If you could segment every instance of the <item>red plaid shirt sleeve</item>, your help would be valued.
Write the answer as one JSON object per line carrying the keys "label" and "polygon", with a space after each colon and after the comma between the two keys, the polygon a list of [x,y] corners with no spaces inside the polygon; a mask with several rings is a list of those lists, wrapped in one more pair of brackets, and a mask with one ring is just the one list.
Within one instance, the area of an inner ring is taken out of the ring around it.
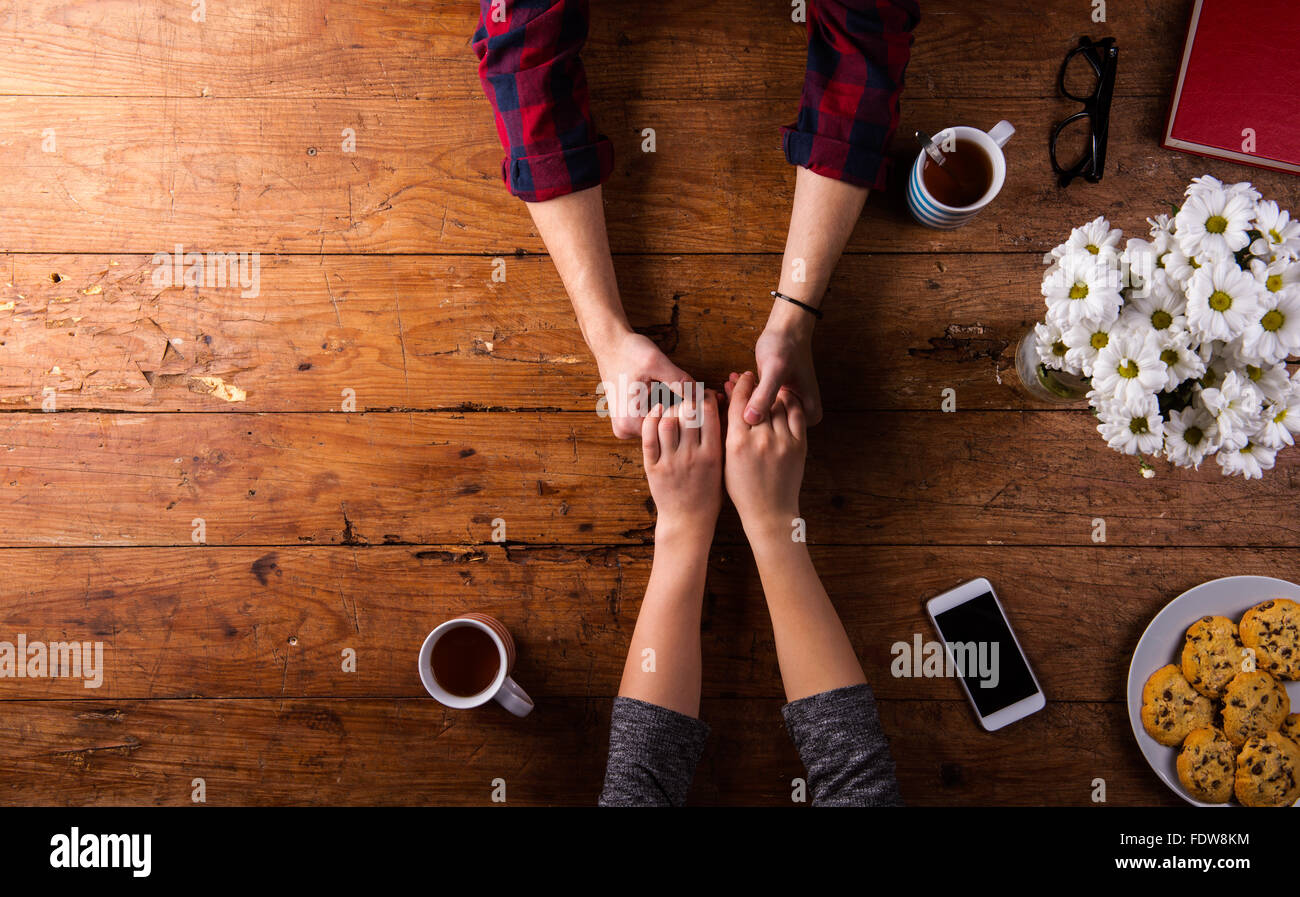
{"label": "red plaid shirt sleeve", "polygon": [[480,0],[480,23],[473,39],[482,84],[494,110],[499,138],[507,154],[502,163],[502,175],[511,193],[529,202],[539,202],[602,184],[613,169],[613,147],[609,140],[597,132],[591,113],[585,72],[579,53],[588,35],[588,0]]}
{"label": "red plaid shirt sleeve", "polygon": [[[597,131],[591,113],[585,72],[579,54],[588,34],[588,0],[480,0],[480,22],[473,39],[481,82],[494,110],[499,138],[506,152],[501,171],[511,194],[536,203],[595,186],[607,180],[613,168],[613,144]],[[898,124],[900,94],[919,11],[915,0],[812,0],[808,7],[808,58],[798,121],[782,129],[786,160],[822,175],[873,188],[883,188],[887,169],[884,151]]]}
{"label": "red plaid shirt sleeve", "polygon": [[807,65],[797,122],[782,129],[784,151],[788,161],[824,176],[875,189],[884,188],[887,171],[885,150],[899,123],[899,101],[913,38],[911,33],[920,19],[919,7],[914,0],[812,0],[808,6],[808,46]]}

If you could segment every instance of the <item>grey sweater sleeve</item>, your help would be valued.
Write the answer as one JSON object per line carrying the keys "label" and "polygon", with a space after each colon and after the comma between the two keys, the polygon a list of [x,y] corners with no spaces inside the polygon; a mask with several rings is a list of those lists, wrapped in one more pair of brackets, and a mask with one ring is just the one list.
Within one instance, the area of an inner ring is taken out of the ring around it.
{"label": "grey sweater sleeve", "polygon": [[611,716],[610,746],[603,789],[598,802],[600,806],[683,806],[709,732],[709,726],[702,721],[657,705],[626,697],[616,697]]}
{"label": "grey sweater sleeve", "polygon": [[901,806],[902,802],[887,739],[881,726],[872,691],[869,686],[862,684],[832,690],[791,702],[781,709],[787,729],[807,770],[813,806]]}

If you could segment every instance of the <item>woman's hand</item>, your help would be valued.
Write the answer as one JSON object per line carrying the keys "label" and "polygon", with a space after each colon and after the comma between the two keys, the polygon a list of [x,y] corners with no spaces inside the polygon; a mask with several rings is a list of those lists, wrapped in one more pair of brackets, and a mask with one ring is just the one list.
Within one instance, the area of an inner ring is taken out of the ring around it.
{"label": "woman's hand", "polygon": [[757,535],[779,529],[788,531],[793,519],[799,516],[798,503],[806,455],[806,417],[802,404],[788,390],[780,392],[763,420],[754,426],[745,422],[745,409],[752,404],[756,381],[752,372],[741,375],[732,374],[726,388],[729,404],[724,473],[727,492],[738,511],[744,528],[752,541]]}
{"label": "woman's hand", "polygon": [[667,409],[657,404],[644,419],[641,429],[645,471],[658,516],[656,542],[660,534],[668,533],[702,541],[707,551],[721,506],[723,453],[721,425],[716,394],[707,389],[698,402],[691,396]]}

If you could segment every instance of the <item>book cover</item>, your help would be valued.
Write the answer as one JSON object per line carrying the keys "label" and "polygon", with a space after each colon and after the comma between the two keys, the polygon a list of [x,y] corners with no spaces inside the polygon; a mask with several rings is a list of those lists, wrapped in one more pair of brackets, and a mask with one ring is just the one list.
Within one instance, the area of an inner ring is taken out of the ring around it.
{"label": "book cover", "polygon": [[1300,174],[1300,104],[1296,97],[1296,85],[1300,80],[1300,4],[1293,0],[1196,0],[1189,24],[1187,37],[1162,145],[1167,148]]}

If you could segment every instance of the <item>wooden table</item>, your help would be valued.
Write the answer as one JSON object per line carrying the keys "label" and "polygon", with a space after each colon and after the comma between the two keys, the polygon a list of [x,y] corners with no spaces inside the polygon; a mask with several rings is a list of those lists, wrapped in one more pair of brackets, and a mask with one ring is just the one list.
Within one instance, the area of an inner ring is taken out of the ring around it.
{"label": "wooden table", "polygon": [[[0,244],[8,270],[0,285],[0,536],[6,581],[1,639],[103,641],[106,673],[98,690],[69,679],[0,678],[0,797],[8,803],[190,804],[201,779],[208,804],[485,804],[501,778],[510,804],[593,803],[602,779],[609,708],[648,573],[653,520],[636,444],[617,441],[593,413],[597,375],[526,210],[499,183],[499,148],[469,46],[475,5],[451,0],[223,2],[194,23],[189,6],[34,0],[0,12]],[[814,434],[803,500],[815,558],[874,685],[910,804],[1089,804],[1099,777],[1112,804],[1176,804],[1143,763],[1128,727],[1123,693],[1129,655],[1149,617],[1180,590],[1223,573],[1296,574],[1298,451],[1286,451],[1261,483],[1159,467],[1153,480],[1103,445],[1085,408],[1042,407],[1018,391],[1012,352],[1040,312],[1041,254],[1098,213],[1135,235],[1199,173],[1249,180],[1293,210],[1300,196],[1293,178],[1167,152],[1156,147],[1190,2],[1111,3],[1105,25],[1081,1],[924,2],[899,131],[1012,120],[1008,184],[996,204],[963,230],[927,231],[908,220],[897,189],[873,196],[837,273],[816,348],[828,414]],[[628,314],[690,372],[711,382],[748,365],[777,274],[794,183],[776,130],[795,116],[805,38],[781,3],[601,3],[586,56],[599,126],[617,146],[606,211]],[[692,792],[695,803],[787,805],[801,766],[783,730],[774,646],[754,568],[733,512],[723,512],[704,607],[705,718],[715,729]],[[953,680],[892,678],[890,645],[930,634],[922,599],[977,574],[995,582],[1050,698],[1048,709],[997,735],[981,732]],[[521,722],[498,708],[449,712],[423,694],[414,660],[423,637],[438,622],[471,609],[497,614],[521,645],[517,676],[539,707]],[[1076,107],[1055,95],[1056,66],[1083,33],[1116,36],[1122,49],[1105,181],[1058,189],[1046,157],[1049,127]],[[184,251],[261,252],[260,289],[155,286],[152,255]],[[645,127],[656,129],[657,153],[640,152]],[[956,413],[939,410],[945,389],[955,390]]]}

